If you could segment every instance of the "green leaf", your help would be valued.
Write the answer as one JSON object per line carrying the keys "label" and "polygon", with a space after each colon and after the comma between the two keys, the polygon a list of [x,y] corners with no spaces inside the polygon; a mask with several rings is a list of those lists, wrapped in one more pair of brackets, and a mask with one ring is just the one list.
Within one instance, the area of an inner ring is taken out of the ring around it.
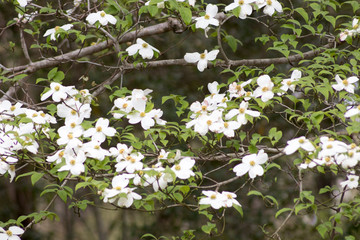
{"label": "green leaf", "polygon": [[49,72],[47,76],[49,80],[52,80],[57,72],[58,68],[56,67],[51,70]]}
{"label": "green leaf", "polygon": [[263,197],[263,194],[261,192],[254,190],[252,190],[248,192],[247,196],[249,196],[254,195]]}
{"label": "green leaf", "polygon": [[302,8],[295,8],[297,9],[293,9],[302,16],[306,23],[308,23],[309,17],[308,18],[308,13]]}
{"label": "green leaf", "polygon": [[236,204],[233,204],[233,207],[239,212],[242,217],[243,217],[243,212],[242,207]]}
{"label": "green leaf", "polygon": [[67,192],[64,190],[59,190],[58,189],[57,194],[66,204],[67,200]]}
{"label": "green leaf", "polygon": [[34,172],[32,176],[31,177],[31,181],[32,185],[36,185],[34,184],[41,179],[44,174],[45,173],[42,173]]}
{"label": "green leaf", "polygon": [[216,228],[216,224],[215,224],[208,222],[207,225],[204,225],[201,227],[202,231],[208,234],[210,234],[213,229],[215,230]]}
{"label": "green leaf", "polygon": [[179,11],[181,16],[181,17],[186,25],[189,25],[191,23],[192,17],[192,13],[190,9],[185,7],[180,7]]}
{"label": "green leaf", "polygon": [[293,209],[289,208],[283,208],[279,210],[278,210],[275,215],[275,219],[276,218],[281,214],[285,212],[291,211]]}

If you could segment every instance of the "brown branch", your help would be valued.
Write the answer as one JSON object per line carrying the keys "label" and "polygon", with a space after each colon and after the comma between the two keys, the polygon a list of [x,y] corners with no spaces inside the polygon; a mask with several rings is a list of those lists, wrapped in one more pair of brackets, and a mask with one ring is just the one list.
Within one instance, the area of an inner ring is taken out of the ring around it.
{"label": "brown branch", "polygon": [[[18,66],[13,68],[9,68],[12,73],[19,72],[29,74],[34,72],[40,69],[49,67],[53,67],[65,62],[83,57],[103,50],[112,46],[114,41],[108,40],[109,41],[104,41],[95,45],[72,51],[58,56],[35,62],[26,65]],[[118,42],[120,43],[124,43],[132,40],[136,37],[143,37],[158,34],[164,33],[172,30],[175,32],[185,31],[184,27],[180,21],[173,18],[169,18],[167,22],[162,23],[151,26],[141,29],[137,31],[130,32],[123,35]]]}

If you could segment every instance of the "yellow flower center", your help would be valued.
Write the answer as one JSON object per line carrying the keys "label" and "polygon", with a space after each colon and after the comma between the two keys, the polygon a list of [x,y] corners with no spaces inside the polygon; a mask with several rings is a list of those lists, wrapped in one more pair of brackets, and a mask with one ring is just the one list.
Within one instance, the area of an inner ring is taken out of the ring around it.
{"label": "yellow flower center", "polygon": [[245,108],[239,108],[239,112],[242,114],[244,114],[245,110]]}
{"label": "yellow flower center", "polygon": [[10,166],[10,171],[15,171],[15,165],[10,165],[9,168]]}
{"label": "yellow flower center", "polygon": [[7,229],[6,233],[8,236],[12,236],[13,235],[12,231],[8,230]]}
{"label": "yellow flower center", "polygon": [[213,194],[209,197],[213,200],[216,199],[216,194]]}
{"label": "yellow flower center", "polygon": [[120,149],[119,152],[121,154],[123,154],[125,150],[124,149]]}
{"label": "yellow flower center", "polygon": [[37,117],[38,115],[39,114],[35,113],[31,116],[33,117]]}
{"label": "yellow flower center", "polygon": [[10,109],[12,111],[13,111],[17,108],[15,106],[11,106]]}
{"label": "yellow flower center", "polygon": [[301,144],[302,144],[306,141],[303,139],[299,139],[298,143],[299,142]]}
{"label": "yellow flower center", "polygon": [[135,163],[137,161],[133,158],[131,158],[130,162],[133,163]]}
{"label": "yellow flower center", "polygon": [[239,5],[243,5],[244,4],[244,0],[239,0],[238,3]]}
{"label": "yellow flower center", "polygon": [[99,125],[96,129],[97,132],[101,132],[102,131],[102,127],[100,126]]}
{"label": "yellow flower center", "polygon": [[327,149],[331,149],[333,147],[332,144],[328,144],[326,147]]}
{"label": "yellow flower center", "polygon": [[123,108],[127,108],[128,106],[127,102],[126,104],[125,102],[122,107]]}
{"label": "yellow flower center", "polygon": [[123,189],[119,186],[115,187],[115,190],[119,190]]}
{"label": "yellow flower center", "polygon": [[127,156],[126,159],[127,161],[128,159],[128,161],[132,159],[132,157],[131,156]]}
{"label": "yellow flower center", "polygon": [[180,171],[181,170],[181,166],[178,164],[175,166],[175,170]]}
{"label": "yellow flower center", "polygon": [[71,163],[69,164],[74,166],[76,164],[76,160],[72,159],[69,163]]}
{"label": "yellow flower center", "polygon": [[360,105],[359,106],[358,104],[357,109],[360,110]]}
{"label": "yellow flower center", "polygon": [[267,5],[272,5],[272,1],[270,0],[265,1],[267,2]]}
{"label": "yellow flower center", "polygon": [[68,139],[73,139],[73,135],[74,134],[70,133],[67,135]]}
{"label": "yellow flower center", "polygon": [[226,121],[224,124],[225,129],[226,127],[227,129],[229,125]]}
{"label": "yellow flower center", "polygon": [[95,145],[94,148],[94,149],[99,150],[100,148],[100,146],[99,145]]}
{"label": "yellow flower center", "polygon": [[253,161],[250,161],[250,165],[253,166],[255,166],[256,162],[255,164],[255,161],[251,160]]}
{"label": "yellow flower center", "polygon": [[241,85],[237,85],[236,88],[237,91],[241,91],[242,89]]}
{"label": "yellow flower center", "polygon": [[309,159],[305,160],[305,162],[306,164],[310,164],[312,162],[310,161],[312,160]]}
{"label": "yellow flower center", "polygon": [[42,117],[45,117],[46,116],[45,113],[40,113],[41,118]]}
{"label": "yellow flower center", "polygon": [[359,27],[359,24],[355,24],[353,28],[356,29]]}
{"label": "yellow flower center", "polygon": [[106,13],[105,15],[105,12],[101,12],[100,15],[101,17],[105,17]]}
{"label": "yellow flower center", "polygon": [[201,59],[205,59],[206,55],[205,53],[201,53],[200,56]]}
{"label": "yellow flower center", "polygon": [[164,155],[159,155],[158,159],[159,158],[160,159],[164,158]]}
{"label": "yellow flower center", "polygon": [[70,124],[70,126],[71,128],[75,128],[76,127],[76,123],[74,122]]}
{"label": "yellow flower center", "polygon": [[335,141],[335,139],[333,138],[329,138],[329,141]]}
{"label": "yellow flower center", "polygon": [[146,114],[143,112],[141,112],[140,115],[140,117],[145,117]]}
{"label": "yellow flower center", "polygon": [[350,146],[352,150],[353,149],[356,148],[356,144],[354,143],[353,142]]}
{"label": "yellow flower center", "polygon": [[229,199],[233,199],[233,196],[231,194],[227,194],[227,198]]}
{"label": "yellow flower center", "polygon": [[249,97],[251,96],[251,92],[246,92],[246,94],[244,94],[248,97]]}
{"label": "yellow flower center", "polygon": [[222,99],[222,103],[226,102],[226,98],[225,97]]}
{"label": "yellow flower center", "polygon": [[61,90],[60,89],[60,86],[58,85],[56,86],[55,86],[54,90],[57,91]]}
{"label": "yellow flower center", "polygon": [[349,152],[349,157],[353,157],[354,153],[353,152]]}
{"label": "yellow flower center", "polygon": [[328,162],[332,159],[328,156],[326,158],[325,156],[325,161]]}
{"label": "yellow flower center", "polygon": [[263,87],[262,90],[264,92],[266,92],[270,89],[267,87]]}
{"label": "yellow flower center", "polygon": [[290,86],[292,82],[289,80],[285,83],[289,86]]}
{"label": "yellow flower center", "polygon": [[209,125],[209,127],[212,123],[212,121],[211,120],[207,120],[207,125]]}
{"label": "yellow flower center", "polygon": [[74,115],[76,115],[77,112],[75,110],[71,110],[71,114]]}
{"label": "yellow flower center", "polygon": [[349,83],[347,79],[346,79],[342,81],[343,85],[347,86]]}
{"label": "yellow flower center", "polygon": [[60,30],[60,26],[56,26],[54,29],[56,30],[54,31],[59,31]]}
{"label": "yellow flower center", "polygon": [[[208,106],[203,106],[201,107],[202,111],[206,111],[207,107]],[[359,104],[359,106],[360,106],[360,105]]]}
{"label": "yellow flower center", "polygon": [[203,17],[207,20],[211,19],[209,18],[211,17],[207,14]]}
{"label": "yellow flower center", "polygon": [[64,156],[64,151],[62,151],[57,155],[61,158]]}
{"label": "yellow flower center", "polygon": [[148,46],[148,44],[147,43],[143,43],[142,46],[143,48],[147,48]]}

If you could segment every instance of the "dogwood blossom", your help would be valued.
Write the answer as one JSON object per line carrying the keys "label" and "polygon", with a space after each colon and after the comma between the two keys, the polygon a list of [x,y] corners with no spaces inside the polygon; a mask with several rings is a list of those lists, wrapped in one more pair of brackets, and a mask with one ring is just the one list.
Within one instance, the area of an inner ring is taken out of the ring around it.
{"label": "dogwood blossom", "polygon": [[246,19],[246,17],[252,13],[252,8],[251,3],[255,2],[257,0],[234,0],[234,2],[229,5],[225,7],[225,12],[230,11],[238,7],[240,7],[240,12],[238,17],[242,19]]}
{"label": "dogwood blossom", "polygon": [[12,226],[7,230],[3,229],[5,228],[0,227],[0,239],[3,240],[20,240],[20,236],[24,233],[24,230],[21,228],[17,226]]}
{"label": "dogwood blossom", "polygon": [[360,80],[357,78],[359,77],[353,76],[343,80],[338,76],[340,75],[336,75],[335,78],[337,84],[332,85],[333,88],[337,91],[345,90],[350,93],[354,93],[355,86],[352,84]]}
{"label": "dogwood blossom", "polygon": [[115,17],[109,14],[107,14],[103,11],[97,11],[99,12],[89,14],[86,18],[86,22],[87,21],[92,25],[96,24],[95,23],[95,22],[99,21],[100,24],[104,26],[108,24],[108,23],[115,24],[116,24],[117,20]]}
{"label": "dogwood blossom", "polygon": [[141,153],[137,152],[138,153],[132,153],[128,156],[125,159],[125,161],[121,161],[119,162],[115,165],[116,169],[117,172],[121,172],[124,168],[128,173],[133,173],[136,171],[142,170],[143,166],[143,164],[141,161],[144,157]]}
{"label": "dogwood blossom", "polygon": [[195,173],[191,170],[195,163],[195,160],[194,160],[189,157],[184,157],[179,163],[174,165],[171,169],[172,170],[173,170],[177,177],[184,180],[190,178],[191,176],[195,176]]}
{"label": "dogwood blossom", "polygon": [[201,53],[196,52],[192,53],[186,53],[184,57],[185,61],[189,63],[196,63],[197,61],[197,67],[200,72],[203,72],[206,67],[207,69],[207,65],[208,61],[212,61],[216,59],[216,57],[219,52],[219,50],[213,50],[209,52],[208,53],[206,49],[204,52],[200,54]]}
{"label": "dogwood blossom", "polygon": [[99,118],[96,123],[95,127],[89,129],[84,132],[84,137],[90,137],[91,135],[91,139],[95,141],[104,142],[107,136],[109,137],[113,137],[115,135],[116,131],[114,128],[110,127],[109,126],[109,119]]}
{"label": "dogwood blossom", "polygon": [[215,17],[218,12],[218,8],[217,6],[212,4],[208,4],[206,8],[206,12],[204,16],[195,18],[196,24],[196,28],[200,28],[205,29],[210,25],[218,26],[219,24],[219,22]]}
{"label": "dogwood blossom", "polygon": [[226,197],[223,204],[225,208],[226,207],[232,207],[234,205],[242,206],[241,205],[235,198],[238,196],[236,194],[231,192],[226,191],[222,191],[224,192],[220,193]]}
{"label": "dogwood blossom", "polygon": [[360,105],[359,105],[356,107],[350,108],[345,114],[344,116],[347,118],[352,117],[356,115],[359,115],[360,113]]}
{"label": "dogwood blossom", "polygon": [[235,116],[237,116],[237,122],[238,122],[242,125],[246,124],[247,122],[246,115],[249,115],[253,117],[259,117],[261,112],[250,110],[248,108],[249,103],[244,101],[242,101],[238,109],[233,109],[228,112],[225,116],[225,120],[226,118],[227,120],[231,119]]}
{"label": "dogwood blossom", "polygon": [[141,195],[138,194],[132,191],[136,189],[137,188],[126,188],[125,190],[124,188],[124,193],[126,193],[126,196],[120,196],[117,202],[117,205],[120,207],[124,207],[128,208],[132,205],[134,200],[140,200],[142,198]]}
{"label": "dogwood blossom", "polygon": [[200,205],[209,205],[213,208],[215,209],[219,209],[224,206],[225,201],[227,201],[227,196],[218,192],[212,191],[202,191],[202,194],[208,197],[202,198],[201,198],[199,202]]}
{"label": "dogwood blossom", "polygon": [[30,1],[31,3],[31,0],[17,0],[17,1],[21,7],[26,7],[27,6]]}
{"label": "dogwood blossom", "polygon": [[153,57],[154,53],[154,51],[159,53],[160,51],[149,44],[140,38],[137,38],[136,43],[126,48],[126,52],[128,52],[128,55],[131,56],[135,55],[138,52],[144,60],[145,59],[150,59]]}
{"label": "dogwood blossom", "polygon": [[282,7],[280,3],[276,0],[257,0],[257,4],[259,9],[264,7],[264,10],[263,10],[266,15],[272,16],[274,14],[275,10],[280,13],[282,13]]}
{"label": "dogwood blossom", "polygon": [[359,183],[359,176],[358,176],[353,173],[351,173],[347,175],[347,179],[349,179],[340,183],[340,184],[343,188],[347,187],[349,189],[353,189],[358,187]]}
{"label": "dogwood blossom", "polygon": [[41,101],[43,101],[52,96],[53,101],[58,102],[62,101],[60,100],[65,100],[69,95],[73,94],[74,88],[71,86],[64,86],[59,83],[55,82],[52,82],[50,85],[50,90],[44,93],[41,97]]}
{"label": "dogwood blossom", "polygon": [[245,95],[246,95],[246,91],[245,91],[244,87],[251,83],[252,79],[249,80],[241,83],[232,82],[229,86],[228,92],[230,93],[230,98],[236,98],[241,97]]}
{"label": "dogwood blossom", "polygon": [[245,156],[242,160],[242,163],[239,164],[234,167],[233,170],[236,174],[238,176],[242,176],[248,172],[249,173],[249,177],[253,179],[257,176],[262,176],[264,172],[263,166],[259,165],[264,163],[268,160],[268,156],[266,153],[265,154],[263,149],[261,149],[257,154],[253,154]]}
{"label": "dogwood blossom", "polygon": [[259,86],[254,92],[254,96],[257,97],[261,97],[261,99],[263,102],[267,102],[268,101],[274,97],[274,92],[273,94],[272,89],[274,85],[274,83],[273,83],[268,75],[262,75],[257,79],[257,83]]}
{"label": "dogwood blossom", "polygon": [[86,157],[84,153],[82,152],[78,152],[76,156],[74,155],[66,155],[66,160],[65,158],[66,165],[65,165],[58,169],[59,172],[64,171],[70,171],[70,173],[76,176],[80,175],[81,173],[85,171],[85,168],[84,163],[86,159]]}
{"label": "dogwood blossom", "polygon": [[73,26],[73,24],[66,24],[62,26],[56,26],[55,28],[49,29],[44,33],[43,37],[51,36],[50,37],[50,39],[55,41],[56,39],[60,34],[58,33],[60,29],[64,29],[62,30],[66,31],[70,30]]}
{"label": "dogwood blossom", "polygon": [[[282,90],[285,92],[286,92],[290,89],[293,93],[295,90],[296,84],[295,86],[294,82],[299,80],[301,77],[301,71],[297,70],[294,70],[291,75],[290,79],[283,79],[282,83],[281,81],[282,86],[279,88]],[[278,95],[282,95],[285,93],[281,92],[283,93],[278,93]]]}
{"label": "dogwood blossom", "polygon": [[350,37],[356,34],[360,33],[360,27],[359,20],[358,18],[354,18],[352,22],[352,28],[351,30],[347,29],[340,33],[340,41],[345,41],[348,36],[350,36]]}
{"label": "dogwood blossom", "polygon": [[315,148],[313,144],[307,139],[303,136],[288,141],[287,144],[287,145],[284,149],[285,154],[288,155],[292,154],[300,148],[301,148],[309,152],[314,151],[315,151]]}

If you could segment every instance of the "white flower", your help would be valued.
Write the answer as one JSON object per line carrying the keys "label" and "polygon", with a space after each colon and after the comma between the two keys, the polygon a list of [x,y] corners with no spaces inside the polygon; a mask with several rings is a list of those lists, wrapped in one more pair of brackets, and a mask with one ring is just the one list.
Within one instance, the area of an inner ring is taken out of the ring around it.
{"label": "white flower", "polygon": [[242,160],[242,163],[239,164],[235,166],[233,170],[236,174],[238,176],[242,176],[248,172],[249,172],[249,177],[253,179],[257,176],[262,176],[264,172],[264,170],[262,166],[259,165],[264,163],[268,160],[268,156],[266,153],[265,154],[263,149],[261,149],[257,154],[253,154],[245,156]]}
{"label": "white flower", "polygon": [[91,25],[95,24],[95,22],[99,21],[100,24],[103,25],[103,26],[109,24],[107,23],[116,24],[117,20],[115,17],[109,14],[107,14],[103,11],[99,11],[99,12],[89,14],[86,18],[86,19]]}
{"label": "white flower", "polygon": [[117,204],[120,207],[124,207],[129,208],[133,203],[134,199],[136,200],[140,200],[142,198],[141,195],[138,194],[132,191],[136,188],[126,188],[125,190],[124,188],[124,193],[128,194],[125,196],[127,197],[121,196],[119,198]]}
{"label": "white flower", "polygon": [[242,125],[246,124],[247,122],[246,115],[249,115],[253,117],[258,117],[260,116],[260,112],[247,109],[249,103],[244,101],[240,103],[239,109],[233,109],[229,111],[230,112],[225,115],[225,119],[228,120],[234,117],[235,116],[237,116],[237,122],[238,122]]}
{"label": "white flower", "polygon": [[240,206],[242,205],[235,199],[237,196],[237,195],[231,192],[223,191],[221,194],[226,197],[223,204],[225,208],[226,207],[232,207],[234,204]]}
{"label": "white flower", "polygon": [[17,1],[21,7],[26,7],[29,2],[31,2],[31,0],[17,0]]}
{"label": "white flower", "polygon": [[101,149],[100,142],[96,141],[92,141],[85,143],[83,146],[83,150],[86,154],[88,157],[100,160],[100,161],[104,160],[105,156],[109,156],[110,155],[109,151],[102,148]]}
{"label": "white flower", "polygon": [[[290,89],[293,93],[295,90],[296,85],[295,87],[294,81],[296,81],[300,79],[302,74],[301,73],[299,70],[294,70],[292,73],[291,78],[289,79],[283,79],[282,83],[281,81],[282,86],[279,88],[282,90],[285,92],[286,92]],[[284,93],[282,92],[280,93],[277,94],[279,95],[283,95]]]}
{"label": "white flower", "polygon": [[117,172],[121,172],[124,168],[129,173],[134,173],[135,171],[142,170],[143,168],[143,163],[140,161],[145,157],[140,153],[133,153],[131,154],[125,158],[125,161],[121,161],[119,162],[115,165],[116,169]]}
{"label": "white flower", "polygon": [[229,11],[234,9],[238,7],[240,7],[240,12],[238,17],[242,19],[246,19],[246,17],[252,13],[252,7],[253,6],[249,5],[257,0],[234,0],[234,2],[229,5],[225,7],[225,11]]}
{"label": "white flower", "polygon": [[208,4],[206,8],[206,12],[204,16],[195,18],[196,24],[196,28],[200,28],[205,29],[210,25],[218,26],[219,24],[219,22],[215,17],[218,12],[218,8],[217,6],[212,4]]}
{"label": "white flower", "polygon": [[325,137],[321,137],[320,140],[321,143],[320,144],[322,148],[318,155],[319,158],[322,158],[328,156],[334,156],[339,153],[343,153],[347,152],[348,148],[348,146],[343,142],[335,140],[332,138]]}
{"label": "white flower", "polygon": [[74,90],[74,87],[70,86],[67,87],[55,82],[52,82],[50,85],[50,90],[44,93],[41,97],[41,101],[43,101],[52,96],[52,98],[55,102],[59,102],[62,100],[66,99],[70,93],[71,94]]}
{"label": "white flower", "polygon": [[126,159],[127,156],[129,156],[133,149],[133,147],[131,146],[129,147],[125,144],[118,143],[116,147],[111,147],[109,150],[112,156],[115,157],[118,162],[124,159]]}
{"label": "white flower", "polygon": [[103,194],[104,198],[103,200],[105,203],[109,201],[110,198],[112,198],[121,193],[125,191],[123,190],[128,186],[129,180],[123,176],[121,175],[117,175],[119,176],[115,176],[112,180],[112,188],[110,189],[105,189],[104,193]]}
{"label": "white flower", "polygon": [[340,184],[343,188],[347,187],[349,189],[353,189],[358,187],[359,181],[359,176],[357,176],[353,174],[348,174],[347,179],[349,180],[341,182]]}
{"label": "white flower", "polygon": [[127,51],[129,56],[134,56],[138,51],[139,53],[143,59],[150,59],[153,57],[154,53],[154,51],[159,53],[160,51],[157,49],[153,47],[146,42],[140,38],[137,38],[136,43],[128,47],[126,50]]}
{"label": "white flower", "polygon": [[147,130],[148,129],[155,125],[155,120],[153,119],[155,115],[156,112],[154,110],[150,110],[152,111],[146,113],[146,112],[143,111],[141,112],[136,111],[136,112],[130,114],[129,113],[127,117],[128,119],[130,124],[136,124],[140,122],[143,129]]}
{"label": "white flower", "polygon": [[50,35],[50,39],[55,41],[56,39],[56,38],[60,35],[56,33],[61,29],[64,29],[62,30],[67,31],[73,27],[73,25],[71,24],[66,24],[62,26],[56,26],[55,28],[49,29],[47,30],[43,36],[44,37],[46,37]]}
{"label": "white flower", "polygon": [[0,227],[0,239],[3,240],[20,240],[19,234],[20,235],[22,235],[24,232],[25,231],[21,228],[17,226],[12,226],[7,230],[3,229],[5,228]]}
{"label": "white flower", "polygon": [[348,78],[343,80],[338,76],[340,75],[336,75],[335,78],[337,84],[331,86],[337,91],[340,91],[344,89],[345,90],[350,93],[354,93],[354,89],[355,87],[352,83],[359,81],[358,77],[354,76]]}
{"label": "white flower", "polygon": [[254,96],[257,97],[261,97],[261,99],[263,102],[267,102],[268,101],[274,97],[274,92],[273,94],[272,89],[274,85],[274,83],[273,83],[268,75],[262,75],[257,79],[257,83],[259,86],[254,92]]}
{"label": "white flower", "polygon": [[91,135],[91,139],[94,141],[104,142],[107,136],[109,137],[113,137],[115,135],[116,131],[114,128],[110,127],[109,126],[109,119],[99,118],[94,128],[91,128],[85,131],[84,133],[84,137],[90,137]]}
{"label": "white flower", "polygon": [[212,61],[216,59],[216,57],[219,52],[219,50],[213,50],[208,53],[206,49],[203,54],[202,52],[201,54],[197,52],[191,53],[186,53],[184,57],[185,61],[189,63],[194,63],[198,62],[197,67],[200,72],[203,72],[206,67],[207,69],[207,65],[208,61]]}
{"label": "white flower", "polygon": [[272,16],[274,14],[275,10],[280,13],[282,12],[282,7],[280,3],[276,0],[258,0],[257,3],[259,8],[265,7],[264,9],[264,13],[270,16]]}
{"label": "white flower", "polygon": [[86,159],[86,157],[84,153],[80,151],[81,152],[78,152],[76,156],[74,155],[66,155],[66,160],[65,158],[66,163],[67,164],[63,166],[57,171],[70,171],[71,173],[72,174],[76,176],[80,175],[81,173],[85,171],[85,168],[84,163]]}
{"label": "white flower", "polygon": [[234,82],[229,85],[229,89],[228,91],[230,94],[230,98],[237,98],[246,95],[246,91],[245,91],[244,87],[251,83],[252,79],[249,80],[244,82],[243,82],[239,84],[239,83]]}
{"label": "white flower", "polygon": [[360,114],[360,105],[356,106],[358,107],[354,107],[350,109],[346,112],[344,116],[347,118]]}
{"label": "white flower", "polygon": [[224,207],[225,202],[227,199],[228,198],[224,195],[214,191],[202,191],[202,194],[208,197],[204,198],[201,198],[199,202],[200,205],[211,205],[211,207],[215,209],[219,209],[222,207]]}
{"label": "white flower", "polygon": [[314,151],[315,151],[315,148],[311,142],[303,136],[301,137],[290,140],[287,142],[287,146],[284,149],[285,154],[288,155],[292,154],[300,148],[301,148],[309,152]]}
{"label": "white flower", "polygon": [[132,111],[133,106],[131,102],[131,100],[129,100],[129,97],[126,97],[122,98],[117,98],[114,102],[114,106],[112,110],[114,111],[118,110],[124,112],[124,113],[112,112],[115,119],[119,119],[123,117],[125,112],[126,113],[130,113],[131,109]]}
{"label": "white flower", "polygon": [[195,160],[194,160],[189,157],[186,157],[182,159],[179,164],[174,165],[171,169],[172,170],[173,170],[177,177],[184,180],[190,178],[191,176],[195,176],[195,174],[191,169],[194,165],[195,164]]}
{"label": "white flower", "polygon": [[306,159],[304,163],[300,164],[299,167],[301,169],[313,168],[313,167],[317,166],[317,163],[313,161],[310,159]]}
{"label": "white flower", "polygon": [[356,31],[352,30],[350,30],[346,29],[346,30],[343,31],[345,32],[341,32],[340,35],[340,41],[345,41],[348,36],[350,36],[350,37],[354,35],[355,33],[356,35]]}

